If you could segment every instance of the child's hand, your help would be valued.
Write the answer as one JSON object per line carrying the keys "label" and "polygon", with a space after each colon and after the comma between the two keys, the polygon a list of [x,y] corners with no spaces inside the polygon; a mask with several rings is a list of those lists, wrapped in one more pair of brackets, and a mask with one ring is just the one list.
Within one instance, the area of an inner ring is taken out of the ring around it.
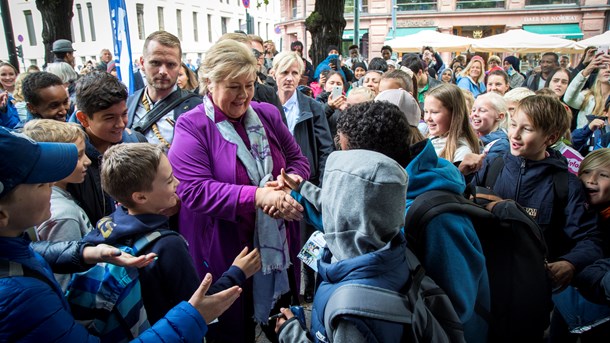
{"label": "child's hand", "polygon": [[208,324],[214,320],[227,310],[240,295],[243,290],[237,286],[234,286],[221,292],[215,293],[214,295],[206,296],[206,293],[212,283],[212,276],[208,272],[197,290],[188,301],[198,311],[205,321]]}
{"label": "child's hand", "polygon": [[[291,190],[297,189],[301,182],[303,182],[303,178],[300,176],[296,174],[287,174],[283,168],[282,167],[281,172],[281,173],[278,177],[278,185],[281,185],[290,189]],[[287,193],[291,194],[290,193],[289,190]]]}
{"label": "child's hand", "polygon": [[150,264],[157,258],[157,254],[153,253],[139,256],[136,257],[117,248],[106,244],[100,244],[96,246],[88,246],[83,249],[83,261],[88,264],[93,264],[101,262],[107,262],[118,266],[142,268]]}
{"label": "child's hand", "polygon": [[556,288],[560,291],[567,287],[571,281],[574,275],[575,267],[568,261],[563,260],[557,262],[549,263],[547,266],[554,288]]}
{"label": "child's hand", "polygon": [[283,315],[283,317],[279,317],[276,321],[276,323],[275,332],[278,333],[282,325],[288,320],[294,317],[294,315],[289,308],[280,308],[280,311]]}
{"label": "child's hand", "polygon": [[589,127],[591,131],[595,131],[604,127],[605,125],[604,121],[600,119],[594,119],[589,123]]}
{"label": "child's hand", "polygon": [[248,247],[245,247],[235,259],[233,265],[239,268],[243,271],[247,279],[253,275],[261,269],[261,260],[259,250],[255,249],[248,253]]}
{"label": "child's hand", "polygon": [[468,153],[460,163],[458,168],[463,175],[468,175],[477,171],[481,168],[486,155],[485,153],[481,154]]}

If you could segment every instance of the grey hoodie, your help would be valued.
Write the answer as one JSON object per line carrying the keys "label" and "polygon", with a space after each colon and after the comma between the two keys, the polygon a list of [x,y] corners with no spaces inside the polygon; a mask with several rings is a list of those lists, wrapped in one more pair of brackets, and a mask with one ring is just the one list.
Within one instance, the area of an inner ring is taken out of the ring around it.
{"label": "grey hoodie", "polygon": [[325,174],[325,184],[322,190],[321,197],[324,231],[324,237],[334,258],[338,261],[358,256],[381,249],[397,234],[404,225],[404,206],[406,199],[408,176],[406,172],[397,162],[382,154],[367,150],[334,151],[327,159]]}

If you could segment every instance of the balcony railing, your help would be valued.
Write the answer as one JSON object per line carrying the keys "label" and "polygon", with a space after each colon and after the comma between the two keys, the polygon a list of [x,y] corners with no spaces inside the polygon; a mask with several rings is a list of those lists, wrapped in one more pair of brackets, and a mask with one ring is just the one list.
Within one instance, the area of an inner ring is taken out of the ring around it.
{"label": "balcony railing", "polygon": [[397,3],[397,12],[416,11],[432,11],[437,10],[437,0],[412,0],[402,1],[398,0]]}
{"label": "balcony railing", "polygon": [[505,8],[504,0],[457,0],[456,7],[457,10],[484,9],[501,9]]}

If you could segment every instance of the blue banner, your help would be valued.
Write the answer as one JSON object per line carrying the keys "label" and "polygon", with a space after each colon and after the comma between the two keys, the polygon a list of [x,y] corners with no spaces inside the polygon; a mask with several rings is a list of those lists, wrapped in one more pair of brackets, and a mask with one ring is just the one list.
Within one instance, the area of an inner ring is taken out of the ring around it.
{"label": "blue banner", "polygon": [[108,0],[110,16],[112,28],[117,76],[127,86],[130,96],[134,91],[134,78],[133,67],[129,29],[126,6],[124,0]]}

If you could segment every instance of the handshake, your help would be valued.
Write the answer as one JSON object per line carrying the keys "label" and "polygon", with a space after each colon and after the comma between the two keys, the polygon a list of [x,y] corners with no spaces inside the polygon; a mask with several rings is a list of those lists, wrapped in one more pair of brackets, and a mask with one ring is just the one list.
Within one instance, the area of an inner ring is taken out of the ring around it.
{"label": "handshake", "polygon": [[302,205],[297,202],[290,194],[291,190],[298,188],[303,179],[299,175],[293,174],[287,174],[283,168],[276,181],[267,182],[265,186],[257,189],[255,199],[256,208],[262,208],[266,214],[274,218],[282,218],[289,221],[295,220],[300,221],[303,217],[302,213],[304,209]]}

